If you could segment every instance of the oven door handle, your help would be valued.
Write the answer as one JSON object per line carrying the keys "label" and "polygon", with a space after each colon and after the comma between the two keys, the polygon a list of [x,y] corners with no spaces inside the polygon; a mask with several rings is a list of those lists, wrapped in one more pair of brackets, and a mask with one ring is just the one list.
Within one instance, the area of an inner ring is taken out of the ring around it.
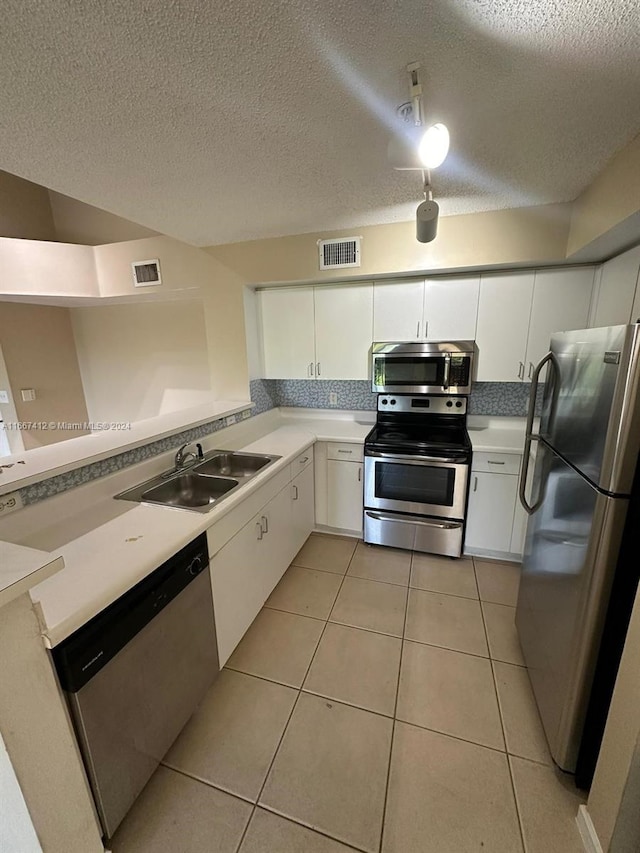
{"label": "oven door handle", "polygon": [[399,454],[387,453],[367,450],[364,456],[369,457],[394,460],[407,461],[417,464],[437,463],[452,464],[469,464],[462,459],[450,457],[420,456],[414,456]]}
{"label": "oven door handle", "polygon": [[369,510],[365,510],[365,515],[375,520],[396,522],[446,530],[458,529],[463,526],[463,522],[450,521],[428,521],[417,519],[413,517],[403,517],[396,514],[390,515]]}

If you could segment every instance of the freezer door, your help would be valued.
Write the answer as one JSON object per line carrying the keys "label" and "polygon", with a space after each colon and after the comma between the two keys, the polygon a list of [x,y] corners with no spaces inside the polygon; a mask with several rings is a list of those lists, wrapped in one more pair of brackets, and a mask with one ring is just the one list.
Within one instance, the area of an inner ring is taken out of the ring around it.
{"label": "freezer door", "polygon": [[630,494],[640,443],[640,408],[638,404],[640,375],[640,327],[636,324],[553,334],[551,342],[555,370],[549,371],[544,392],[540,434],[556,451],[581,471],[593,483],[605,491],[616,494]]}
{"label": "freezer door", "polygon": [[536,462],[533,484],[534,495],[543,495],[542,503],[529,519],[516,617],[518,634],[552,756],[563,770],[574,772],[592,683],[595,665],[628,504],[627,499],[604,496],[541,441]]}

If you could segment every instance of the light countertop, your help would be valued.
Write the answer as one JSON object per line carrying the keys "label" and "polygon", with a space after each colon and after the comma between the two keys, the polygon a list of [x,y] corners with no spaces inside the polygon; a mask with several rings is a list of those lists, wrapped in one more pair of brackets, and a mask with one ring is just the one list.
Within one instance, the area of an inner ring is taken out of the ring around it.
{"label": "light countertop", "polygon": [[[201,533],[214,524],[317,441],[363,442],[373,423],[373,413],[362,413],[362,420],[344,416],[335,417],[283,414],[276,422],[272,419],[266,433],[253,441],[245,442],[241,449],[282,457],[255,477],[241,490],[207,513],[196,513],[174,508],[133,503],[124,511],[102,513],[106,520],[50,552],[3,543],[0,557],[12,572],[31,560],[41,570],[52,564],[65,567],[32,589],[31,595],[45,629],[45,642],[54,647]],[[499,424],[510,419],[476,419],[470,430],[474,449],[507,452],[521,452],[524,439],[524,419],[512,419],[516,423]],[[106,509],[112,509],[114,491],[106,494],[104,485],[101,499]],[[130,486],[144,479],[132,468]],[[100,518],[99,506],[95,506],[95,517]]]}
{"label": "light countertop", "polygon": [[473,450],[477,452],[486,452],[517,453],[522,454],[524,448],[526,420],[522,418],[506,418],[469,416],[467,426]]}
{"label": "light countertop", "polygon": [[59,550],[64,557],[65,571],[39,585],[30,592],[46,629],[45,638],[50,646],[55,646],[196,537],[229,512],[317,440],[334,440],[343,442],[362,442],[372,426],[343,419],[314,420],[306,418],[284,418],[283,425],[241,448],[249,452],[259,452],[282,457],[254,478],[235,494],[207,513],[197,513],[169,507],[132,504],[129,510],[62,546]]}
{"label": "light countertop", "polygon": [[7,542],[0,542],[0,606],[5,605],[37,584],[64,569],[64,562],[62,556],[53,556],[49,553],[35,549],[17,545]]}

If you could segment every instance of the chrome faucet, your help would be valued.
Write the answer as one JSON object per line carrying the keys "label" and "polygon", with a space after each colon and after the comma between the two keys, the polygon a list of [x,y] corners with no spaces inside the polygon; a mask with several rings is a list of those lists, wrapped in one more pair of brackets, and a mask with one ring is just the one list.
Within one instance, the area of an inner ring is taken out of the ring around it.
{"label": "chrome faucet", "polygon": [[189,442],[180,447],[175,456],[175,469],[178,470],[186,466],[189,461],[195,462],[203,459],[204,457],[202,446],[200,443],[196,443],[197,453],[191,451],[185,452],[186,449],[191,446]]}

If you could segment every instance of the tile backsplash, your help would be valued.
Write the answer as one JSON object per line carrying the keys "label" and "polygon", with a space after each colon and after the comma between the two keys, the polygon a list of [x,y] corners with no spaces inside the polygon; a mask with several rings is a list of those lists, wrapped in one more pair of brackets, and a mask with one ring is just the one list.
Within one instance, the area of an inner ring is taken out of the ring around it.
{"label": "tile backsplash", "polygon": [[[365,380],[304,380],[252,380],[251,385],[251,398],[262,411],[276,406],[376,411],[376,394],[372,393],[370,383]],[[528,409],[530,387],[529,383],[475,382],[473,387],[469,403],[469,414],[491,416],[525,417]],[[336,403],[330,403],[331,394],[335,394]]]}
{"label": "tile backsplash", "polygon": [[[297,407],[375,411],[377,395],[371,392],[370,383],[365,380],[269,380],[257,379],[250,382],[251,399],[255,405],[251,412],[251,417],[277,407]],[[32,504],[140,462],[189,442],[195,441],[226,427],[225,420],[219,419],[202,425],[39,482],[19,490],[24,506]],[[470,398],[469,414],[517,417],[526,417],[529,395],[529,383],[475,383]],[[331,395],[335,395],[336,403],[330,403]]]}

